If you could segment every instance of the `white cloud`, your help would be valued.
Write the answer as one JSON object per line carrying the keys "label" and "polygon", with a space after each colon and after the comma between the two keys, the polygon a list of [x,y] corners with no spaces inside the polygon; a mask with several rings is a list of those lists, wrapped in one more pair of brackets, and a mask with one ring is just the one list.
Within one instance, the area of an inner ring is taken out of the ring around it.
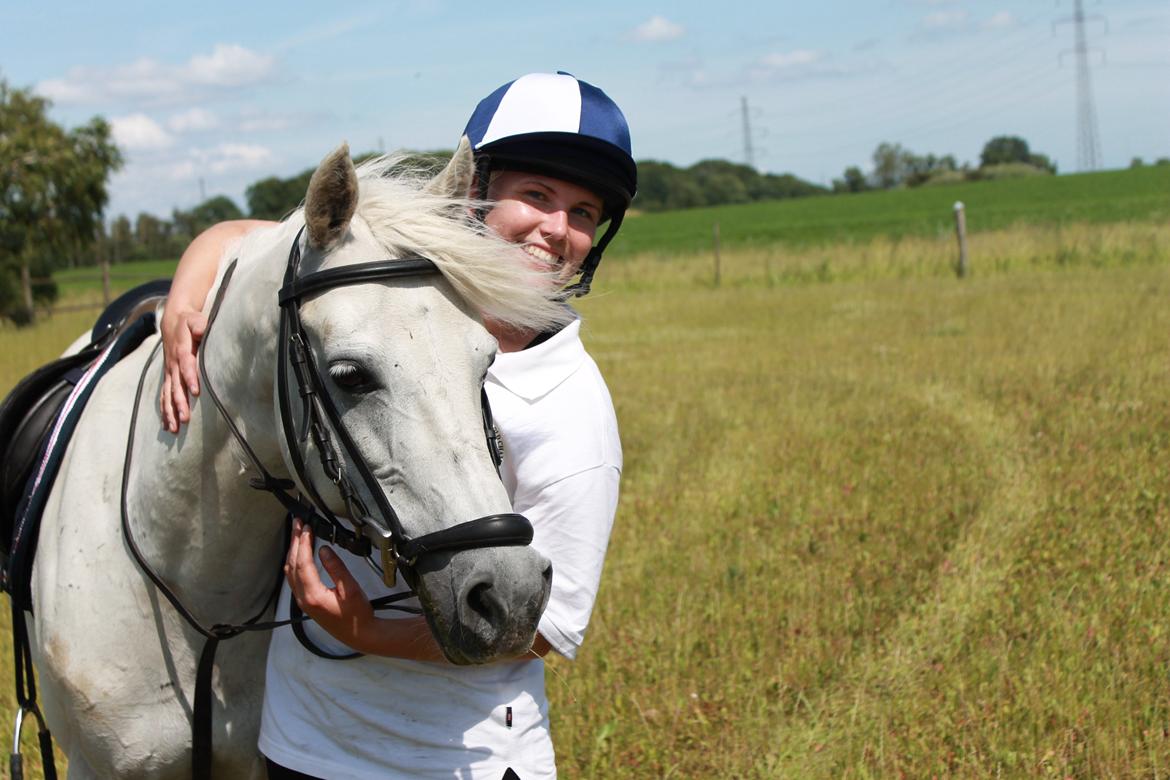
{"label": "white cloud", "polygon": [[182,71],[192,83],[223,87],[238,87],[262,81],[271,75],[274,69],[275,61],[273,57],[257,53],[236,44],[217,44],[210,55],[194,55]]}
{"label": "white cloud", "polygon": [[290,116],[264,114],[245,117],[240,120],[239,129],[245,132],[277,132],[286,130],[296,126],[297,120]]}
{"label": "white cloud", "polygon": [[108,68],[75,67],[70,69],[64,78],[45,80],[38,85],[38,90],[56,102],[67,104],[104,102],[112,98],[134,99],[159,97],[176,92],[181,86],[173,70],[151,58],[142,58],[133,62]]}
{"label": "white cloud", "polygon": [[823,54],[817,51],[805,49],[798,49],[788,52],[775,52],[764,55],[759,59],[759,64],[767,69],[780,70],[810,65],[819,61],[823,58]]}
{"label": "white cloud", "polygon": [[1013,27],[1017,24],[1017,19],[1010,11],[999,11],[984,23],[984,27],[988,29],[1001,29]]}
{"label": "white cloud", "polygon": [[119,146],[128,151],[158,150],[168,148],[173,144],[174,140],[159,124],[144,114],[138,113],[111,119],[112,132],[114,139]]}
{"label": "white cloud", "polygon": [[922,20],[923,27],[930,30],[939,30],[960,28],[967,23],[969,16],[967,10],[957,8],[928,13]]}
{"label": "white cloud", "polygon": [[684,27],[661,16],[656,15],[634,29],[633,34],[634,39],[641,41],[653,42],[673,40],[682,37],[685,33]]}
{"label": "white cloud", "polygon": [[168,64],[151,58],[141,58],[130,63],[100,67],[72,67],[64,77],[45,80],[37,84],[37,91],[62,104],[107,103],[118,100],[160,103],[179,102],[210,90],[230,90],[262,82],[274,74],[276,63],[274,58],[233,44],[217,44],[209,54],[197,54],[181,65]]}
{"label": "white cloud", "polygon": [[200,177],[212,174],[218,175],[252,171],[265,167],[273,161],[275,155],[265,146],[230,143],[223,143],[213,147],[192,149],[166,160],[158,160],[142,168],[142,172],[160,173],[170,179],[177,181],[192,181]]}
{"label": "white cloud", "polygon": [[90,96],[83,85],[67,78],[61,79],[47,79],[37,84],[36,91],[56,103],[69,104],[85,103]]}
{"label": "white cloud", "polygon": [[202,158],[202,164],[213,173],[222,173],[240,170],[249,170],[261,167],[269,163],[273,157],[271,150],[264,146],[248,144],[224,143],[208,150],[203,150],[197,154]]}
{"label": "white cloud", "polygon": [[219,118],[212,112],[202,108],[195,107],[184,111],[173,114],[167,119],[167,126],[172,132],[181,133],[204,131],[219,127]]}
{"label": "white cloud", "polygon": [[168,177],[176,181],[193,180],[197,177],[197,169],[195,163],[190,160],[182,160],[170,164],[167,168],[166,172]]}

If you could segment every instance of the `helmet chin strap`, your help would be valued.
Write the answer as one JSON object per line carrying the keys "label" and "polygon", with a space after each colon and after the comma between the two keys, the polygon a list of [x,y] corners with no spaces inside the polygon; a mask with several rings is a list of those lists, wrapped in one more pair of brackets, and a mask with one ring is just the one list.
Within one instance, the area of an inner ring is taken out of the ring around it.
{"label": "helmet chin strap", "polygon": [[566,287],[564,291],[565,297],[582,297],[590,292],[593,277],[601,260],[603,252],[621,227],[624,212],[617,212],[611,218],[606,231],[599,242],[591,249],[581,267],[579,280],[575,283]]}

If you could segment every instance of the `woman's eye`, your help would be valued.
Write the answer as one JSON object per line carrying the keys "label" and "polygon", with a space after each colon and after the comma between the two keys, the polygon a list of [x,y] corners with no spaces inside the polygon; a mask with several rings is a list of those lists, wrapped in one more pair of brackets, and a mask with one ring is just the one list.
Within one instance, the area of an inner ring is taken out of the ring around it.
{"label": "woman's eye", "polygon": [[539,190],[528,190],[525,194],[528,198],[542,202],[548,199],[545,193]]}
{"label": "woman's eye", "polygon": [[588,208],[579,207],[574,209],[573,210],[573,214],[586,220],[595,226],[599,220],[598,215]]}
{"label": "woman's eye", "polygon": [[370,389],[372,385],[369,375],[360,367],[352,362],[344,361],[339,361],[329,365],[329,375],[334,384],[343,390],[350,392],[360,392]]}

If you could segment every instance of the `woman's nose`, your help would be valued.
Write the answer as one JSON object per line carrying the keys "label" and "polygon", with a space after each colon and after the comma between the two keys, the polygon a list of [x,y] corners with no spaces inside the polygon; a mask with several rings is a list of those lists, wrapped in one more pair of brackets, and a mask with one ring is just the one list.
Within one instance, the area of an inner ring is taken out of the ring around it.
{"label": "woman's nose", "polygon": [[561,209],[554,209],[545,213],[545,218],[542,225],[542,233],[546,239],[559,242],[564,241],[567,236],[568,230],[568,216],[565,210]]}

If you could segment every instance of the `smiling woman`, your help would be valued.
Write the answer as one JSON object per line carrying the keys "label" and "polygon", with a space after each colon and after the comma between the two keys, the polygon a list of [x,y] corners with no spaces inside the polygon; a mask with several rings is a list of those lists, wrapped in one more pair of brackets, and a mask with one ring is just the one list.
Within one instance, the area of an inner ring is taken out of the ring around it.
{"label": "smiling woman", "polygon": [[[580,320],[567,306],[568,326],[509,326],[488,307],[468,297],[499,346],[484,385],[504,447],[499,473],[513,507],[533,523],[532,548],[552,562],[548,595],[531,648],[513,658],[475,666],[442,650],[423,618],[379,619],[369,602],[401,590],[386,587],[357,556],[317,541],[305,526],[295,525],[278,616],[284,616],[294,603],[315,621],[297,636],[287,629],[274,632],[268,659],[260,750],[269,760],[269,777],[385,777],[552,778],[556,772],[541,657],[551,651],[572,659],[583,642],[598,588],[617,501],[622,458],[615,414],[605,382],[580,341]],[[461,195],[478,194],[480,229],[523,247],[539,279],[555,278],[561,299],[584,294],[636,190],[636,169],[630,151],[629,130],[621,111],[601,90],[566,74],[531,74],[501,87],[478,104],[453,163],[463,182]],[[195,240],[181,261],[163,323],[166,376],[159,405],[168,427],[175,432],[190,418],[187,393],[199,394],[194,352],[206,324],[201,311],[219,257],[232,242],[266,223],[238,222],[220,224]],[[373,382],[368,370],[340,358],[329,364],[331,382],[359,394]],[[486,615],[496,611],[503,589],[486,584],[475,590],[472,609]],[[491,346],[468,342],[469,355],[448,354],[446,361],[480,360]],[[375,229],[381,221],[398,224],[391,216],[359,209],[358,216]],[[416,323],[405,317],[391,327],[409,340]],[[330,659],[355,650],[369,655],[345,662]],[[367,322],[357,318],[349,329],[358,335]],[[433,388],[427,391],[449,393],[444,382]],[[426,235],[416,240],[426,254]]]}

